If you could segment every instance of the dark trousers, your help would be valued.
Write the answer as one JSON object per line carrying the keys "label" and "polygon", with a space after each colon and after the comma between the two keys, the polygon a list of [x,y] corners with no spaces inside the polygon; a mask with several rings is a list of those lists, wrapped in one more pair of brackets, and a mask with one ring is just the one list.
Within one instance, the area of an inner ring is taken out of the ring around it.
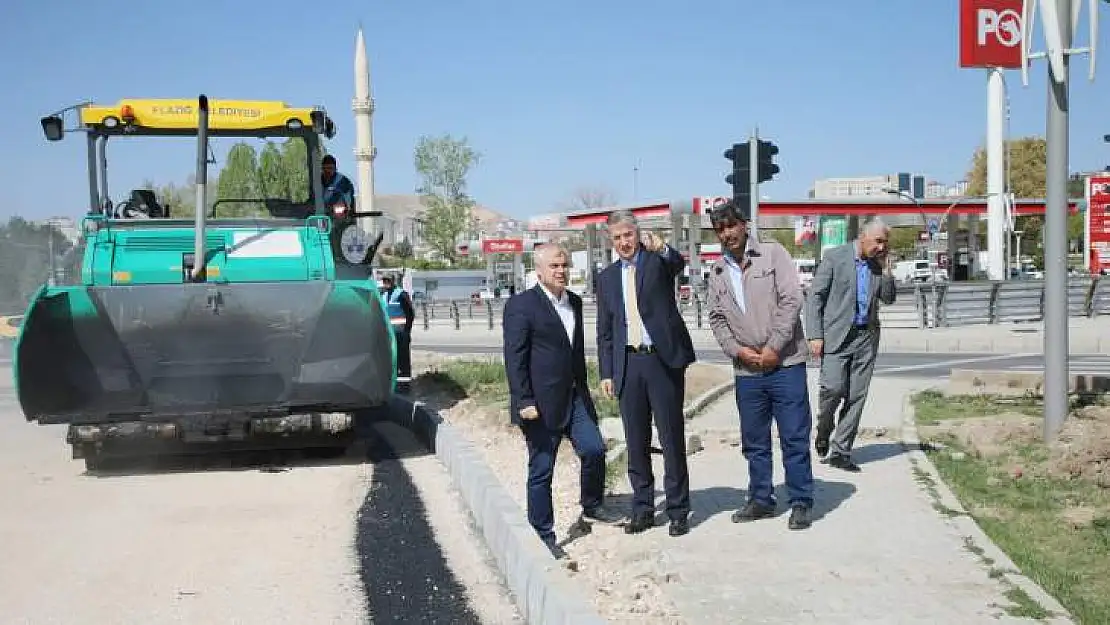
{"label": "dark trousers", "polygon": [[652,417],[657,428],[664,461],[664,482],[667,515],[671,520],[685,519],[689,513],[689,481],[686,454],[683,409],[685,382],[685,370],[668,368],[655,353],[628,353],[619,402],[627,446],[628,474],[633,493],[632,515],[654,514],[654,478],[650,454]]}
{"label": "dark trousers", "polygon": [[411,378],[411,336],[410,332],[406,330],[404,326],[394,326],[394,333],[396,341],[397,353],[397,378]]}
{"label": "dark trousers", "polygon": [[813,480],[809,438],[812,422],[807,386],[805,362],[762,374],[736,376],[736,391],[743,454],[749,465],[748,499],[767,506],[775,506],[773,483],[772,419],[777,426],[783,457],[787,488],[791,505],[813,506]]}
{"label": "dark trousers", "polygon": [[524,434],[528,452],[527,507],[528,521],[544,541],[554,541],[554,518],[551,489],[557,451],[564,436],[568,436],[581,464],[580,486],[581,490],[580,503],[583,509],[590,509],[602,504],[605,478],[605,449],[598,425],[589,415],[581,398],[576,394],[571,404],[570,422],[562,432],[555,432],[548,429],[541,420],[523,421],[521,427]]}

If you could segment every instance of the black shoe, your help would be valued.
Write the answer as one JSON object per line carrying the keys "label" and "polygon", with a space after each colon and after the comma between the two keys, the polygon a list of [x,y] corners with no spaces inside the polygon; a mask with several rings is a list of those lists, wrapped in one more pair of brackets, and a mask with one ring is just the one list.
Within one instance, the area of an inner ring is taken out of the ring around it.
{"label": "black shoe", "polygon": [[616,524],[624,520],[625,516],[600,505],[583,511],[581,515],[583,519],[591,520],[605,524]]}
{"label": "black shoe", "polygon": [[688,519],[684,518],[682,519],[677,519],[671,520],[669,528],[669,535],[673,537],[681,536],[687,534],[689,531],[689,526]]}
{"label": "black shoe", "polygon": [[772,506],[768,506],[752,501],[748,501],[744,507],[732,514],[731,519],[734,523],[746,522],[773,517],[776,509]]}
{"label": "black shoe", "polygon": [[567,531],[567,538],[568,542],[579,539],[592,533],[592,524],[590,523],[580,516],[578,520],[569,527]]}
{"label": "black shoe", "polygon": [[792,530],[799,530],[808,528],[812,524],[809,515],[809,509],[801,505],[796,505],[792,507],[791,514],[788,521],[788,528]]}
{"label": "black shoe", "polygon": [[633,516],[628,524],[624,528],[625,534],[633,534],[640,533],[654,527],[654,514],[648,513]]}
{"label": "black shoe", "polygon": [[820,459],[824,459],[828,455],[829,451],[829,443],[827,439],[817,438],[819,439],[815,439],[814,446],[816,453]]}
{"label": "black shoe", "polygon": [[544,540],[545,545],[551,553],[553,557],[557,560],[565,559],[569,557],[568,553],[560,546],[557,543],[554,538],[548,540]]}
{"label": "black shoe", "polygon": [[850,472],[857,473],[861,471],[860,467],[853,462],[848,456],[840,454],[830,455],[827,461],[829,466]]}

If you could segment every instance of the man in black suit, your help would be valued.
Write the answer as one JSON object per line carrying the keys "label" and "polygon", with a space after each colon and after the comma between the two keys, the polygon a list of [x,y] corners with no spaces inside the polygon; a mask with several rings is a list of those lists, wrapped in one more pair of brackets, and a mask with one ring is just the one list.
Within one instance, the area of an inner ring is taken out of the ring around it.
{"label": "man in black suit", "polygon": [[597,279],[597,337],[602,390],[607,396],[618,396],[627,445],[628,473],[633,492],[632,517],[625,529],[627,533],[639,533],[654,525],[654,479],[650,455],[652,413],[663,452],[666,507],[672,537],[688,533],[689,484],[686,454],[683,410],[686,369],[695,359],[691,338],[675,302],[675,280],[685,266],[685,261],[679,252],[666,244],[654,233],[647,233],[642,242],[637,220],[631,212],[617,210],[608,218],[608,232],[619,259],[601,272]]}
{"label": "man in black suit", "polygon": [[510,395],[510,418],[523,432],[529,455],[527,498],[528,520],[555,558],[566,558],[566,552],[556,543],[551,487],[557,451],[563,436],[569,437],[581,463],[581,504],[583,511],[578,523],[587,524],[589,519],[607,523],[618,523],[622,517],[603,508],[605,472],[605,447],[598,425],[598,417],[587,383],[581,297],[566,289],[569,254],[566,249],[556,245],[537,247],[534,258],[538,281],[534,287],[512,296],[506,304],[503,313],[504,360]]}

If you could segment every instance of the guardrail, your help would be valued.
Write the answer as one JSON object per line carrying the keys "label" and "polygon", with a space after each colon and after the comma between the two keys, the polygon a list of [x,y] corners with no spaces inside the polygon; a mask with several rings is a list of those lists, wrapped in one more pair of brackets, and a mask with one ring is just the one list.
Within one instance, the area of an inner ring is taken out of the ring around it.
{"label": "guardrail", "polygon": [[[880,320],[884,328],[925,328],[1018,322],[1036,322],[1043,319],[1044,305],[1044,281],[1020,280],[996,282],[987,281],[899,285],[895,304],[880,306]],[[440,300],[416,304],[416,327],[426,329],[446,326],[455,328],[483,326],[491,330],[500,326],[504,299],[483,300]],[[1068,314],[1073,317],[1091,317],[1110,314],[1110,277],[1069,277],[1068,290]],[[691,327],[708,328],[707,310],[701,298],[695,297],[679,305],[683,316]],[[584,322],[591,323],[596,320],[596,305],[587,298],[583,310]]]}

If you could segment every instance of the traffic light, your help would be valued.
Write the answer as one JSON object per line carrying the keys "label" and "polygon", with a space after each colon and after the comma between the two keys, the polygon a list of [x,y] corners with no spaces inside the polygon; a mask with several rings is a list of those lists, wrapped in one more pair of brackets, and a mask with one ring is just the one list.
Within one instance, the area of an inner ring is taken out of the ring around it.
{"label": "traffic light", "polygon": [[750,198],[751,188],[750,181],[751,165],[750,142],[735,144],[729,149],[724,152],[725,158],[732,162],[732,173],[728,174],[725,179],[732,188],[732,194],[733,200],[739,210],[746,212],[750,211]]}
{"label": "traffic light", "polygon": [[773,157],[779,153],[779,147],[770,141],[758,140],[757,151],[758,149],[758,182],[762,183],[770,180],[781,171],[779,166],[773,162]]}

